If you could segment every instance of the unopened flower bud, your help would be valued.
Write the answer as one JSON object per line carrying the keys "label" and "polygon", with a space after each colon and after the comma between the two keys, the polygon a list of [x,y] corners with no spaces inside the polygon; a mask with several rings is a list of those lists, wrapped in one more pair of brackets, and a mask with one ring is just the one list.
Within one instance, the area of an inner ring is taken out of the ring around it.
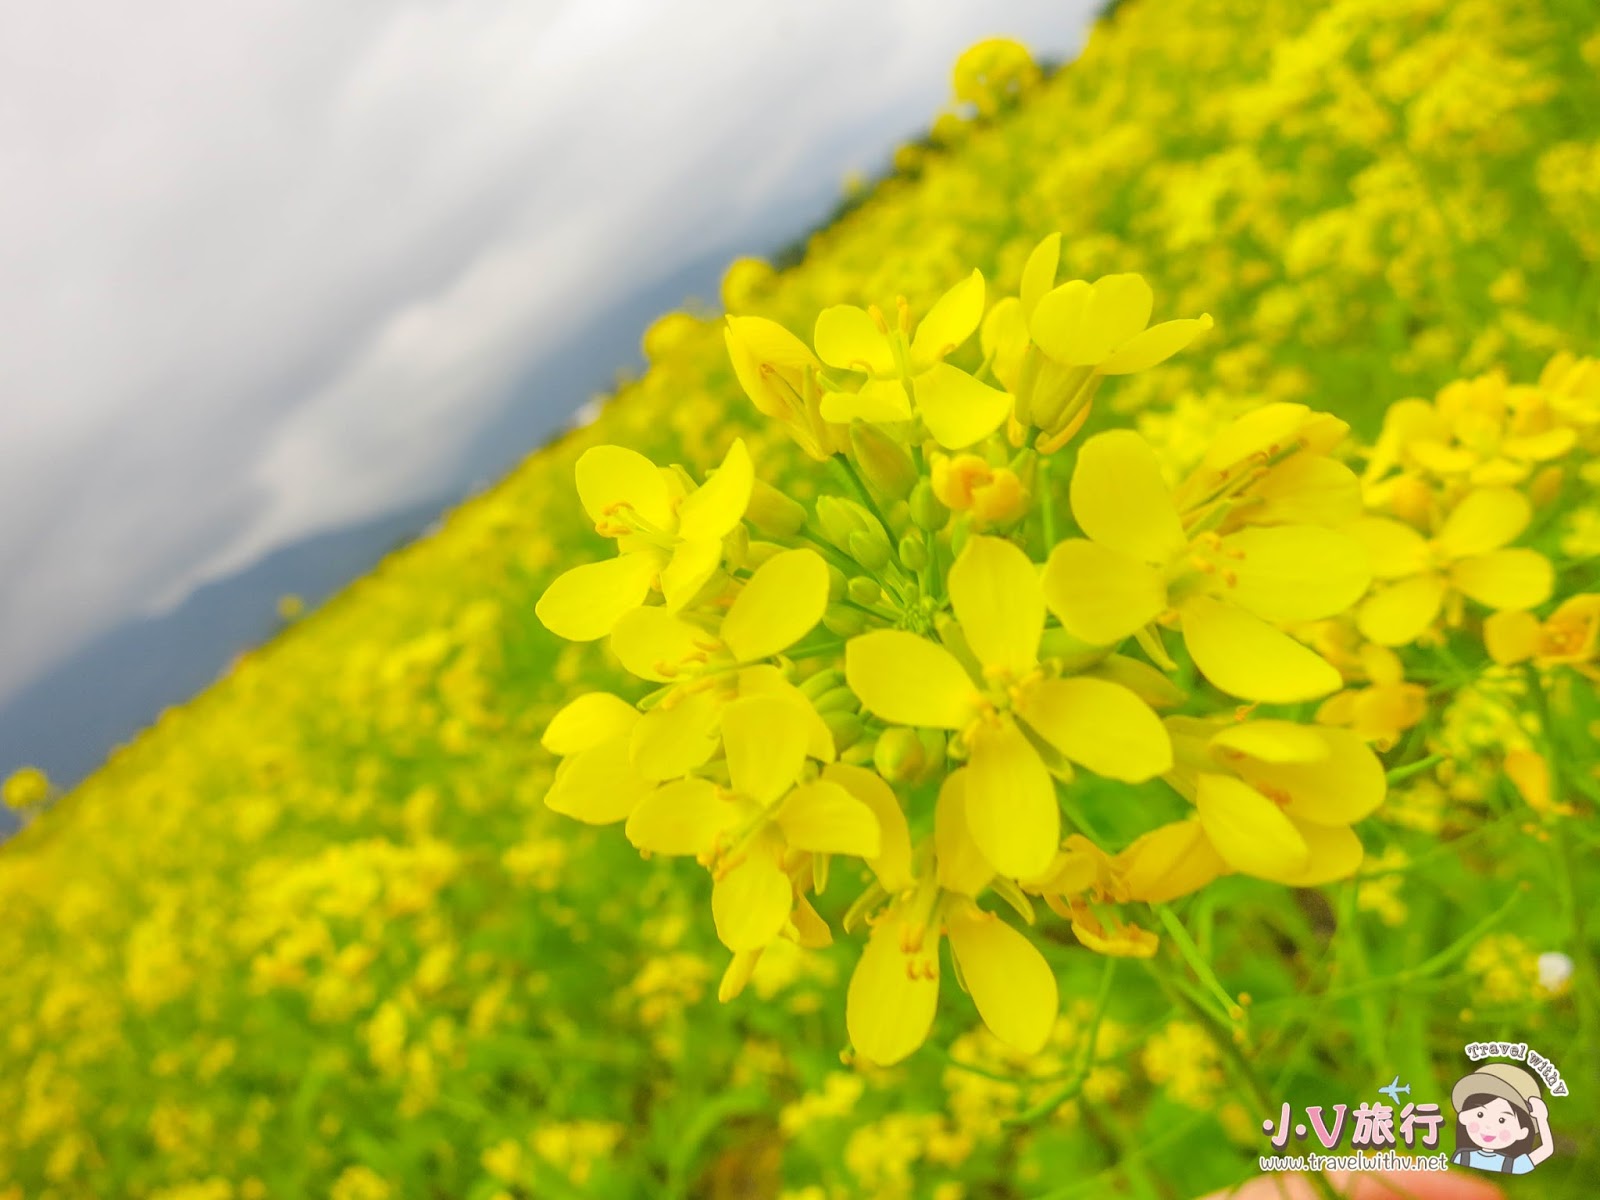
{"label": "unopened flower bud", "polygon": [[831,711],[856,711],[859,707],[859,701],[854,692],[847,686],[840,685],[830,689],[814,699],[813,705],[819,713],[825,714]]}
{"label": "unopened flower bud", "polygon": [[858,576],[850,580],[847,591],[849,598],[856,603],[865,606],[870,606],[879,602],[882,598],[882,589],[874,579],[864,576]]}
{"label": "unopened flower bud", "polygon": [[847,594],[848,579],[843,572],[836,564],[828,563],[828,570],[829,584],[828,597],[829,603],[836,604],[843,600]]}
{"label": "unopened flower bud", "polygon": [[830,690],[843,684],[844,678],[840,671],[829,668],[817,672],[799,683],[798,688],[808,699],[813,701]]}
{"label": "unopened flower bud", "polygon": [[879,736],[874,751],[873,762],[879,774],[890,783],[906,783],[918,778],[926,767],[926,751],[915,729],[909,727],[895,726],[887,729]]}
{"label": "unopened flower bud", "polygon": [[751,546],[751,541],[748,527],[741,523],[733,528],[724,538],[724,555],[727,561],[735,567],[750,567],[748,559]]}
{"label": "unopened flower bud", "polygon": [[859,530],[850,534],[848,541],[848,550],[852,557],[865,568],[874,572],[882,570],[890,562],[894,552],[884,531],[879,526],[869,530]]}
{"label": "unopened flower bud", "polygon": [[993,469],[987,461],[975,454],[965,453],[953,456],[935,455],[932,468],[932,485],[935,495],[944,505],[953,510],[964,511],[972,507],[974,490],[988,483],[993,476]]}
{"label": "unopened flower bud", "polygon": [[888,500],[903,499],[909,495],[918,478],[918,472],[906,448],[877,427],[856,419],[850,429],[852,455],[860,472],[869,484]]}
{"label": "unopened flower bud", "polygon": [[865,730],[861,718],[854,712],[835,711],[823,714],[823,719],[833,737],[836,750],[842,752],[859,741]]}
{"label": "unopened flower bud", "polygon": [[850,746],[839,751],[839,761],[844,764],[856,766],[866,766],[871,764],[873,760],[873,742],[869,740],[859,740]]}
{"label": "unopened flower bud", "polygon": [[1000,468],[995,471],[990,482],[974,491],[971,508],[972,516],[984,526],[1004,525],[1021,518],[1027,511],[1029,500],[1028,494],[1018,476],[1008,468]]}
{"label": "unopened flower bud", "polygon": [[914,572],[920,572],[927,566],[929,559],[927,544],[920,532],[912,531],[901,538],[898,549],[900,562],[906,568]]}
{"label": "unopened flower bud", "polygon": [[835,604],[828,607],[824,612],[823,624],[829,631],[840,637],[852,637],[862,632],[866,625],[866,615],[857,609]]}
{"label": "unopened flower bud", "polygon": [[818,498],[815,504],[816,519],[823,535],[840,550],[847,550],[849,534],[866,529],[866,522],[862,519],[864,512],[859,506],[835,496],[826,495]]}
{"label": "unopened flower bud", "polygon": [[904,534],[913,527],[908,501],[902,500],[894,503],[888,508],[885,517],[891,537],[896,538]]}
{"label": "unopened flower bud", "polygon": [[756,530],[765,536],[775,538],[790,538],[797,534],[805,523],[806,511],[801,505],[766,482],[758,479],[753,481],[749,503],[745,517]]}
{"label": "unopened flower bud", "polygon": [[934,532],[943,528],[949,517],[949,510],[937,497],[929,480],[924,479],[919,481],[912,491],[909,503],[910,514],[913,521],[918,528],[926,532]]}

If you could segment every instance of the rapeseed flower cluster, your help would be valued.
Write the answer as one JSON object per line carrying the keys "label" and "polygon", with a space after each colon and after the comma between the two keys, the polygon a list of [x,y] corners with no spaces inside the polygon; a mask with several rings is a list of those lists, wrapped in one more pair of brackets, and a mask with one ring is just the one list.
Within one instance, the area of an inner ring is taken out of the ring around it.
{"label": "rapeseed flower cluster", "polygon": [[[857,860],[869,874],[841,922],[870,930],[848,988],[847,1021],[855,1052],[877,1065],[899,1062],[922,1045],[936,1017],[945,937],[958,980],[995,1036],[1024,1052],[1042,1049],[1059,1012],[1056,975],[1028,933],[1040,897],[1089,951],[1147,958],[1157,939],[1119,906],[1174,901],[1231,872],[1304,888],[1353,876],[1364,858],[1354,826],[1384,801],[1385,772],[1368,741],[1389,743],[1420,716],[1394,647],[1466,618],[1468,600],[1521,620],[1515,632],[1582,649],[1581,604],[1557,610],[1547,631],[1529,611],[1549,597],[1554,569],[1536,550],[1506,547],[1530,521],[1529,459],[1555,470],[1582,445],[1584,363],[1557,360],[1512,411],[1498,377],[1449,386],[1436,401],[1395,404],[1360,476],[1341,457],[1350,426],[1297,402],[1267,402],[1221,427],[1180,475],[1134,430],[1083,431],[1103,380],[1156,367],[1211,328],[1208,316],[1150,324],[1154,296],[1137,274],[1057,283],[1060,236],[1047,236],[1025,262],[1020,295],[991,302],[981,272],[970,272],[918,317],[902,299],[893,324],[878,309],[836,305],[817,315],[812,345],[764,317],[730,317],[726,340],[747,397],[789,434],[823,475],[806,506],[765,485],[743,439],[702,480],[614,445],[589,448],[575,464],[579,495],[599,535],[618,538],[619,558],[571,568],[549,585],[536,611],[553,633],[598,640],[650,690],[633,703],[611,692],[579,695],[549,722],[542,744],[561,759],[545,804],[589,824],[620,823],[641,852],[695,857],[709,872],[716,935],[731,954],[718,994],[732,1001],[775,941],[822,948],[835,934],[816,906],[839,861]],[[1087,821],[1062,822],[1082,773],[1129,786],[1163,779],[1190,809],[1117,847],[1097,843]],[[1296,632],[1317,627],[1336,658],[1354,657],[1372,688],[1344,697],[1342,669]],[[1311,725],[1280,710],[1327,699]],[[1340,621],[1370,641],[1352,657]],[[993,334],[963,357],[980,325]]]}

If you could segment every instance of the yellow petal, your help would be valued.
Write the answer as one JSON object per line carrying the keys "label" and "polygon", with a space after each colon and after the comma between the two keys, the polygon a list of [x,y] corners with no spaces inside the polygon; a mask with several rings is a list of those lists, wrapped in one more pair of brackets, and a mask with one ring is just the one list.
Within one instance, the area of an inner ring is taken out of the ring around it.
{"label": "yellow petal", "polygon": [[780,868],[776,857],[764,846],[756,846],[748,857],[716,881],[712,890],[712,912],[719,939],[729,949],[735,952],[753,950],[766,945],[779,936],[789,918],[793,893],[790,880]]}
{"label": "yellow petal", "polygon": [[948,290],[933,306],[917,327],[911,346],[911,354],[914,367],[921,368],[939,360],[966,341],[978,327],[983,315],[985,303],[985,284],[981,272],[974,269],[968,277]]}
{"label": "yellow petal", "polygon": [[1485,646],[1494,661],[1502,665],[1516,664],[1531,658],[1538,651],[1542,625],[1538,618],[1527,611],[1504,611],[1491,614],[1483,623],[1483,635]]}
{"label": "yellow petal", "polygon": [[573,755],[609,741],[629,736],[640,717],[639,712],[624,699],[608,693],[594,692],[577,697],[566,705],[550,720],[541,739],[541,745],[551,753],[560,756]]}
{"label": "yellow petal", "polygon": [[718,997],[720,1003],[729,1003],[741,994],[749,982],[760,960],[764,947],[755,950],[742,952],[732,955],[719,984]]}
{"label": "yellow petal", "polygon": [[1184,641],[1197,668],[1216,688],[1243,699],[1272,703],[1289,703],[1317,698],[1338,690],[1342,682],[1339,672],[1316,653],[1245,610],[1199,595],[1185,602],[1181,609]]}
{"label": "yellow petal", "polygon": [[709,760],[717,746],[717,719],[723,700],[717,693],[710,690],[672,695],[646,714],[633,726],[630,742],[630,755],[636,768],[648,779],[659,781],[680,777]]}
{"label": "yellow petal", "polygon": [[1196,799],[1198,817],[1208,839],[1225,862],[1235,870],[1262,878],[1276,878],[1279,872],[1303,870],[1309,860],[1309,848],[1297,827],[1274,803],[1236,778],[1206,773],[1199,777]]}
{"label": "yellow petal", "polygon": [[652,526],[668,532],[674,528],[671,493],[660,471],[651,461],[635,451],[612,445],[600,445],[586,450],[575,465],[575,479],[581,503],[596,525],[614,519],[616,508],[630,508]]}
{"label": "yellow petal", "polygon": [[1428,569],[1432,559],[1426,540],[1414,528],[1401,522],[1385,518],[1368,517],[1357,520],[1349,528],[1349,533],[1365,546],[1373,575],[1379,579],[1392,579],[1408,577]]}
{"label": "yellow petal", "polygon": [[911,420],[914,415],[910,398],[904,385],[897,379],[869,379],[857,392],[828,392],[823,395],[819,414],[826,421],[844,424],[856,419],[877,423],[892,423]]}
{"label": "yellow petal", "polygon": [[653,790],[654,785],[640,774],[629,761],[627,738],[619,738],[563,759],[545,799],[546,806],[554,811],[589,824],[604,825],[625,819],[639,802]]}
{"label": "yellow petal", "polygon": [[853,638],[846,646],[846,677],[850,687],[870,712],[889,723],[959,730],[975,716],[981,695],[957,659],[948,651],[923,637],[901,630],[880,630]]}
{"label": "yellow petal", "polygon": [[820,779],[793,787],[777,809],[776,820],[790,848],[817,853],[845,854],[868,859],[877,857],[881,849],[880,831],[875,813],[845,788],[835,783]]}
{"label": "yellow petal", "polygon": [[940,445],[948,449],[959,449],[982,439],[997,429],[1010,412],[1012,401],[1008,393],[980,382],[968,373],[946,363],[936,363],[918,374],[914,381],[916,407],[929,431]]}
{"label": "yellow petal", "polygon": [[1427,573],[1400,580],[1376,591],[1363,602],[1356,616],[1359,631],[1369,640],[1385,646],[1399,646],[1411,643],[1431,626],[1441,607],[1446,590],[1445,580],[1435,575]]}
{"label": "yellow petal", "polygon": [[1497,610],[1527,609],[1541,604],[1550,597],[1554,581],[1553,569],[1548,559],[1534,550],[1523,548],[1508,548],[1464,558],[1452,564],[1450,574],[1451,582],[1471,599]]}
{"label": "yellow petal", "polygon": [[1335,459],[1300,452],[1272,467],[1250,490],[1250,495],[1261,503],[1250,510],[1250,521],[1260,524],[1318,525],[1332,528],[1342,528],[1360,516],[1362,505],[1360,481],[1351,469]]}
{"label": "yellow petal", "polygon": [[1049,357],[1060,362],[1077,361],[1069,358],[1079,341],[1079,334],[1092,292],[1092,285],[1083,280],[1073,280],[1048,290],[1031,305],[1024,302],[1029,333],[1032,340]]}
{"label": "yellow petal", "polygon": [[980,332],[980,342],[985,359],[991,362],[994,375],[1009,391],[1016,392],[1019,386],[1021,365],[1028,346],[1028,335],[1022,306],[1015,297],[1007,297],[995,305],[984,319]]}
{"label": "yellow petal", "polygon": [[731,606],[720,628],[721,637],[738,662],[751,662],[781,653],[811,630],[820,621],[828,599],[828,576],[826,563],[812,550],[799,549],[780,552],[761,565],[747,582]]}
{"label": "yellow petal", "polygon": [[1346,533],[1312,526],[1286,525],[1247,528],[1223,538],[1219,563],[1225,566],[1225,597],[1268,621],[1294,622],[1316,620],[1338,614],[1359,600],[1372,580],[1367,555],[1361,543]]}
{"label": "yellow petal", "polygon": [[868,864],[886,891],[892,894],[910,887],[913,882],[911,867],[912,850],[908,823],[898,798],[886,782],[874,772],[856,766],[835,763],[825,768],[821,777],[826,781],[844,788],[869,809],[876,818],[880,838],[878,854],[867,857]]}
{"label": "yellow petal", "polygon": [[1059,998],[1054,974],[1036,947],[1021,933],[971,904],[953,905],[947,917],[949,939],[964,980],[983,1021],[997,1038],[1023,1053],[1032,1054],[1043,1048],[1058,1016]]}
{"label": "yellow petal", "polygon": [[1451,559],[1481,554],[1504,546],[1518,536],[1528,525],[1532,514],[1531,504],[1523,494],[1508,487],[1483,487],[1469,493],[1454,507],[1436,536],[1441,552]]}
{"label": "yellow petal", "polygon": [[664,785],[641,800],[628,817],[625,832],[629,841],[639,850],[668,855],[699,855],[710,851],[719,834],[734,827],[741,816],[738,806],[722,797],[711,782],[699,779],[684,779]]}
{"label": "yellow petal", "polygon": [[1040,299],[1053,288],[1059,263],[1061,235],[1058,231],[1047,236],[1039,242],[1027,259],[1022,272],[1019,291],[1022,314],[1025,322],[1030,322]]}
{"label": "yellow petal", "polygon": [[887,1067],[906,1058],[924,1043],[936,1014],[939,987],[937,945],[911,962],[925,970],[908,970],[908,957],[901,945],[906,933],[904,922],[893,911],[875,925],[850,980],[847,996],[847,1029],[856,1052],[868,1062]]}
{"label": "yellow petal", "polygon": [[754,479],[753,465],[743,439],[736,439],[729,448],[719,469],[699,488],[684,499],[678,507],[678,535],[685,540],[711,539],[719,541],[739,523],[748,507]]}
{"label": "yellow petal", "polygon": [[1323,826],[1296,820],[1294,825],[1308,849],[1304,864],[1297,869],[1284,868],[1274,873],[1262,873],[1262,877],[1294,887],[1311,887],[1350,877],[1360,868],[1365,852],[1358,837],[1348,826]]}
{"label": "yellow petal", "polygon": [[1235,764],[1236,773],[1263,793],[1287,800],[1281,807],[1290,818],[1322,825],[1350,824],[1371,814],[1381,803],[1386,793],[1386,777],[1380,760],[1359,736],[1346,729],[1318,728],[1312,732],[1325,743],[1328,752],[1319,760],[1295,762],[1242,761]]}
{"label": "yellow petal", "polygon": [[1070,760],[1106,777],[1129,782],[1139,782],[1156,777],[1172,768],[1172,747],[1167,731],[1155,713],[1131,691],[1114,683],[1083,676],[1037,682],[1024,688],[1017,712],[1023,721]]}
{"label": "yellow petal", "polygon": [[1038,643],[1044,627],[1045,605],[1037,568],[1022,550],[1007,540],[986,536],[970,536],[948,574],[948,589],[952,606],[970,647],[987,671],[1020,677],[1036,666]]}
{"label": "yellow petal", "polygon": [[1227,871],[1227,865],[1206,837],[1198,819],[1191,818],[1156,828],[1141,836],[1115,858],[1115,867],[1129,900],[1152,903],[1165,903],[1198,890]]}
{"label": "yellow petal", "polygon": [[1153,619],[1166,607],[1166,590],[1159,570],[1136,558],[1085,539],[1068,539],[1057,544],[1046,564],[1042,582],[1046,604],[1069,633],[1093,645],[1112,646]]}
{"label": "yellow petal", "polygon": [[715,639],[695,625],[659,607],[635,608],[622,617],[613,629],[610,644],[612,651],[627,670],[640,678],[661,682],[669,682],[679,677],[687,665],[704,661],[715,648]]}
{"label": "yellow petal", "polygon": [[1088,439],[1080,450],[1070,489],[1072,511],[1088,538],[1146,563],[1164,564],[1186,545],[1186,538],[1153,448],[1139,435],[1131,430],[1110,430]]}
{"label": "yellow petal", "polygon": [[810,727],[798,705],[781,696],[753,696],[732,701],[722,709],[720,727],[733,790],[766,807],[795,785],[805,760]]}
{"label": "yellow petal", "polygon": [[739,696],[777,695],[800,706],[810,729],[807,746],[807,756],[825,762],[832,762],[837,754],[832,733],[805,695],[787,679],[779,668],[769,663],[743,668],[738,672],[738,692]]}
{"label": "yellow petal", "polygon": [[935,811],[935,853],[937,882],[943,890],[974,897],[986,887],[995,874],[995,869],[977,847],[968,820],[968,769],[959,769],[947,776],[940,790]]}
{"label": "yellow petal", "polygon": [[1330,742],[1321,735],[1322,731],[1292,721],[1282,720],[1252,720],[1224,726],[1210,739],[1209,745],[1215,751],[1223,751],[1218,761],[1230,762],[1242,756],[1265,763],[1316,763],[1327,759],[1333,751]]}
{"label": "yellow petal", "polygon": [[1103,276],[1094,282],[1080,333],[1079,357],[1067,360],[1081,366],[1104,362],[1113,351],[1123,346],[1148,326],[1153,309],[1153,291],[1143,277],[1133,272]]}
{"label": "yellow petal", "polygon": [[535,615],[552,633],[571,641],[591,641],[608,635],[622,616],[643,604],[649,594],[652,582],[661,568],[662,557],[652,551],[626,554],[569,569],[552,582],[535,605]]}
{"label": "yellow petal", "polygon": [[967,823],[978,849],[1000,875],[1028,878],[1043,872],[1055,855],[1060,839],[1060,814],[1053,783],[1036,750],[1009,717],[979,725],[972,734],[967,781]]}
{"label": "yellow petal", "polygon": [[1286,402],[1276,402],[1252,409],[1233,421],[1212,439],[1202,459],[1202,466],[1211,472],[1231,471],[1247,459],[1259,455],[1274,455],[1298,437],[1310,414],[1310,409],[1305,405]]}
{"label": "yellow petal", "polygon": [[1070,365],[1087,366],[1098,365],[1147,326],[1153,305],[1153,296],[1148,284],[1136,273],[1105,276],[1089,286],[1074,280],[1043,295],[1035,309],[1029,326],[1035,342],[1053,359]]}
{"label": "yellow petal", "polygon": [[824,309],[818,316],[814,331],[814,342],[818,356],[831,366],[885,376],[893,375],[897,370],[893,351],[886,335],[865,310],[855,306],[840,305]]}
{"label": "yellow petal", "polygon": [[1203,333],[1212,328],[1213,322],[1208,313],[1198,318],[1166,321],[1136,333],[1099,364],[1100,373],[1106,375],[1123,375],[1145,370],[1162,362],[1184,349]]}
{"label": "yellow petal", "polygon": [[671,612],[678,612],[690,603],[710,579],[722,562],[723,554],[723,542],[719,538],[681,542],[675,547],[670,560],[659,576],[666,609]]}

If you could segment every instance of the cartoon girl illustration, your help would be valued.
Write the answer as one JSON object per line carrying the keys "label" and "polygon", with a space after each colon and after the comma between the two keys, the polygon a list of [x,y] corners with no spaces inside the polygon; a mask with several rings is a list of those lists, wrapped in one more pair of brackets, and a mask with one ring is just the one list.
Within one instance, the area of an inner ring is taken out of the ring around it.
{"label": "cartoon girl illustration", "polygon": [[1452,1091],[1452,1103],[1458,1114],[1455,1150],[1451,1162],[1485,1171],[1518,1174],[1528,1173],[1551,1155],[1553,1148],[1547,1106],[1540,1096],[1537,1078],[1523,1067],[1495,1062],[1480,1067],[1457,1082]]}

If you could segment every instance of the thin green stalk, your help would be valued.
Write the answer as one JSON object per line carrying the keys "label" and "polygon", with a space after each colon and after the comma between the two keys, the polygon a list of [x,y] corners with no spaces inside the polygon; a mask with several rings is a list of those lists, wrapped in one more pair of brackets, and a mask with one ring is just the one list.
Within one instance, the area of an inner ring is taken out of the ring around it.
{"label": "thin green stalk", "polygon": [[1391,786],[1410,778],[1427,770],[1445,760],[1446,756],[1442,754],[1432,754],[1421,760],[1389,770],[1386,774],[1387,783]]}
{"label": "thin green stalk", "polygon": [[1182,957],[1201,983],[1219,1003],[1221,1011],[1225,1016],[1237,1007],[1237,1000],[1221,983],[1182,923],[1169,906],[1162,904],[1151,905]]}
{"label": "thin green stalk", "polygon": [[890,527],[865,482],[860,475],[855,465],[846,455],[839,454],[833,459],[841,466],[845,479],[862,503],[874,517],[887,533]]}

